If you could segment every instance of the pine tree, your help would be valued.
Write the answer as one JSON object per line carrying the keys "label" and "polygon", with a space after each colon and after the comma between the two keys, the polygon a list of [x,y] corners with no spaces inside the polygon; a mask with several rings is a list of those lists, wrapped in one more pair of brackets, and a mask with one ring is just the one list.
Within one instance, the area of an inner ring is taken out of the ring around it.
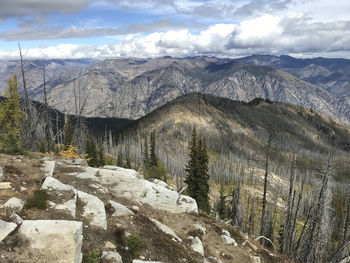
{"label": "pine tree", "polygon": [[121,150],[118,151],[117,162],[117,166],[122,167],[124,167],[125,166],[123,158],[123,154]]}
{"label": "pine tree", "polygon": [[0,105],[0,150],[9,153],[20,153],[21,151],[20,140],[19,136],[20,132],[19,128],[23,113],[20,109],[20,96],[18,92],[17,76],[15,74],[9,78],[8,84],[9,86],[5,93],[6,100],[2,103]]}
{"label": "pine tree", "polygon": [[98,155],[95,142],[93,136],[88,136],[86,142],[86,153],[88,156],[88,165],[93,167],[97,167],[99,166]]}
{"label": "pine tree", "polygon": [[155,151],[156,144],[155,135],[155,131],[153,131],[151,132],[150,141],[151,142],[150,149],[150,159],[149,161],[151,166],[157,166],[157,157]]}
{"label": "pine tree", "polygon": [[228,216],[228,209],[226,203],[226,197],[228,197],[224,195],[224,185],[222,181],[220,184],[220,194],[219,201],[217,207],[217,211],[219,218],[223,220],[227,218]]}
{"label": "pine tree", "polygon": [[195,199],[197,203],[199,209],[208,213],[210,212],[209,197],[208,198],[209,190],[209,185],[208,162],[209,160],[207,151],[207,147],[205,141],[197,139],[196,129],[194,126],[192,134],[192,139],[189,148],[189,161],[185,168],[187,175],[185,182],[188,186],[188,191],[189,195]]}
{"label": "pine tree", "polygon": [[66,116],[66,121],[64,129],[64,145],[66,150],[69,146],[70,145],[72,145],[73,138],[74,132],[73,130],[71,121],[69,116]]}
{"label": "pine tree", "polygon": [[146,167],[149,163],[149,156],[148,145],[148,141],[147,134],[145,134],[144,143],[144,154],[143,152],[144,157],[143,160],[145,166],[146,164]]}
{"label": "pine tree", "polygon": [[105,164],[104,148],[103,146],[102,139],[99,139],[98,142],[98,158],[99,166],[104,166]]}

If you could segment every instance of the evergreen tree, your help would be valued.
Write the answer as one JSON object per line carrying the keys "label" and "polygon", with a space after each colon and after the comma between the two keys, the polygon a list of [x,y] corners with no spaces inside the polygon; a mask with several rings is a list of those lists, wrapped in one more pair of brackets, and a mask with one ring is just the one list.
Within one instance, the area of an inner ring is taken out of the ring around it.
{"label": "evergreen tree", "polygon": [[74,132],[73,130],[71,121],[69,116],[66,116],[66,121],[64,129],[64,145],[66,150],[69,146],[70,145],[72,145],[73,138]]}
{"label": "evergreen tree", "polygon": [[157,157],[155,151],[156,144],[155,139],[155,133],[156,132],[152,131],[150,137],[150,143],[151,141],[150,150],[150,157],[149,161],[151,166],[157,166]]}
{"label": "evergreen tree", "polygon": [[99,166],[101,166],[105,165],[104,147],[103,146],[102,139],[99,139],[98,142],[98,158]]}
{"label": "evergreen tree", "polygon": [[121,150],[118,151],[117,162],[117,166],[122,167],[124,167],[125,166],[123,158],[123,154]]}
{"label": "evergreen tree", "polygon": [[20,153],[21,149],[19,137],[20,133],[19,127],[21,118],[23,114],[19,107],[20,101],[20,96],[18,92],[17,76],[15,74],[9,78],[8,84],[9,86],[5,93],[6,100],[0,104],[0,150],[9,153]]}
{"label": "evergreen tree", "polygon": [[220,194],[219,201],[217,207],[217,211],[219,218],[223,220],[227,218],[228,216],[228,211],[229,213],[226,203],[226,197],[228,197],[224,195],[224,185],[221,181],[220,186]]}
{"label": "evergreen tree", "polygon": [[147,134],[145,134],[144,143],[144,157],[143,159],[144,165],[148,165],[149,161],[149,157],[148,144]]}
{"label": "evergreen tree", "polygon": [[131,159],[128,153],[125,158],[126,160],[126,164],[125,168],[131,169],[132,168],[131,163]]}
{"label": "evergreen tree", "polygon": [[205,141],[197,139],[196,129],[194,126],[192,134],[192,139],[189,148],[189,161],[185,168],[187,175],[185,182],[188,186],[188,191],[189,195],[195,199],[200,210],[210,213],[209,196],[208,198],[209,191],[209,187],[208,160],[207,147]]}
{"label": "evergreen tree", "polygon": [[87,140],[86,141],[86,153],[88,156],[88,165],[93,167],[97,167],[99,166],[98,155],[95,142],[93,136],[88,136]]}

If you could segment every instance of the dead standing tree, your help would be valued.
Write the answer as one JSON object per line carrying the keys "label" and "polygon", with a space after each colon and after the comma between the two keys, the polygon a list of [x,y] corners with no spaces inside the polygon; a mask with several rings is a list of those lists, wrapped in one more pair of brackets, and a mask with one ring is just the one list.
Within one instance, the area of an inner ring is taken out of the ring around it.
{"label": "dead standing tree", "polygon": [[74,79],[73,84],[73,90],[74,96],[75,110],[76,112],[74,129],[73,138],[73,143],[78,149],[79,153],[84,153],[85,151],[86,132],[86,128],[84,124],[84,119],[83,115],[88,98],[88,95],[84,94],[80,84],[76,85],[76,81]]}

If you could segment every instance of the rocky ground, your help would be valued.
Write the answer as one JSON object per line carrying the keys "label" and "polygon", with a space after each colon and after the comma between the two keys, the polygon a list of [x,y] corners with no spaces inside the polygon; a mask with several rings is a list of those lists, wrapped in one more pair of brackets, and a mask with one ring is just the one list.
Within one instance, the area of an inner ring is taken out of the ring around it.
{"label": "rocky ground", "polygon": [[59,159],[49,156],[33,153],[28,156],[18,156],[0,155],[0,219],[0,262],[25,263],[61,262],[66,263],[95,262],[131,262],[135,263],[142,262],[218,262],[229,263],[287,262],[284,258],[262,247],[252,239],[229,226],[198,211],[196,202],[188,196],[180,195],[170,186],[160,181],[147,181],[136,171],[113,166],[101,168],[86,167],[83,162]]}

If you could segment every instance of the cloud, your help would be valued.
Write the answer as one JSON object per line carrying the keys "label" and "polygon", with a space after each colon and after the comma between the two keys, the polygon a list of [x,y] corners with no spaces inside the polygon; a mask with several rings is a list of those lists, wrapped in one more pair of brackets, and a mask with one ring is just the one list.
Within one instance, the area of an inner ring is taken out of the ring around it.
{"label": "cloud", "polygon": [[72,14],[77,12],[92,2],[92,0],[62,0],[58,1],[38,0],[11,0],[9,1],[1,1],[0,19],[4,19],[12,17],[35,16],[39,15],[44,16],[54,12],[69,14]]}
{"label": "cloud", "polygon": [[23,27],[19,29],[11,30],[0,33],[0,38],[8,41],[31,40],[60,39],[79,38],[83,38],[95,36],[109,36],[133,34],[157,31],[174,30],[188,28],[198,28],[204,26],[198,23],[186,24],[178,22],[173,22],[166,19],[154,21],[147,23],[141,23],[133,24],[123,28],[99,27],[86,27],[82,28],[74,26],[71,26],[67,28],[55,27],[36,27],[31,25]]}
{"label": "cloud", "polygon": [[[235,57],[249,55],[253,53],[288,54],[318,55],[323,54],[341,56],[350,56],[350,21],[337,21],[329,23],[313,22],[300,13],[290,13],[284,16],[263,15],[259,17],[245,20],[238,24],[226,24],[222,23],[213,25],[196,33],[192,32],[187,29],[171,30],[146,34],[139,34],[125,35],[120,41],[101,46],[85,45],[59,45],[55,47],[43,47],[23,50],[24,58],[81,58],[85,57],[100,58],[123,57],[155,57],[168,55],[176,57],[203,55],[210,55],[222,57]],[[17,52],[1,52],[0,58],[18,58]],[[135,32],[144,30],[141,25],[135,25],[128,31]]]}

